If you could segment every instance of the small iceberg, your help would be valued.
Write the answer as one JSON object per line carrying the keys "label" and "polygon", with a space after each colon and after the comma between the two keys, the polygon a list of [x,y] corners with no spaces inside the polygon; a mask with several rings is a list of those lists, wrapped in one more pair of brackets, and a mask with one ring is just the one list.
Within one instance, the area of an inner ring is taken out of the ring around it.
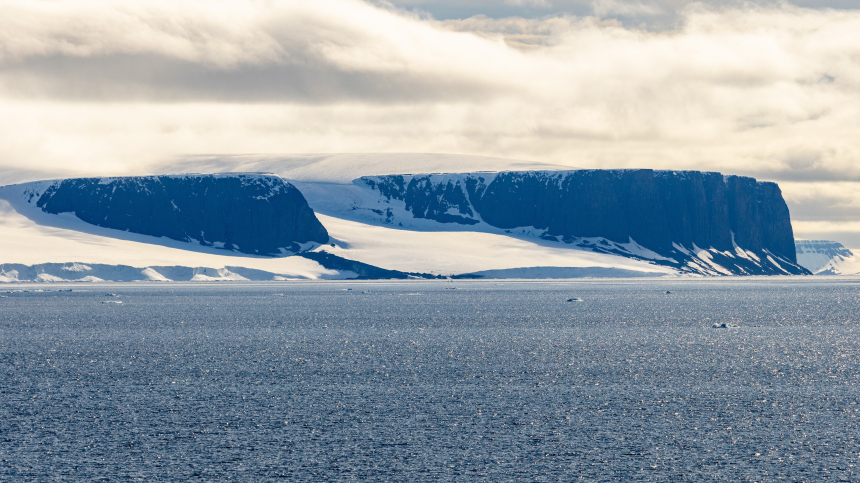
{"label": "small iceberg", "polygon": [[739,326],[735,324],[729,323],[714,323],[711,328],[738,328]]}
{"label": "small iceberg", "polygon": [[123,302],[121,301],[115,300],[117,301],[110,300],[112,301],[103,301],[100,303],[105,304],[123,304]]}

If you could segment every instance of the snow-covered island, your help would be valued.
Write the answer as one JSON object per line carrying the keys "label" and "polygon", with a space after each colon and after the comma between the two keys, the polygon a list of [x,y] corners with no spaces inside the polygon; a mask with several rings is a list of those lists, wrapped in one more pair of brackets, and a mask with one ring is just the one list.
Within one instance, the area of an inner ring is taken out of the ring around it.
{"label": "snow-covered island", "polygon": [[175,163],[158,174],[145,176],[69,178],[45,181],[24,179],[0,188],[0,281],[273,280],[344,278],[435,278],[439,277],[512,278],[634,277],[810,274],[798,261],[788,209],[777,184],[750,178],[692,171],[616,170],[572,170],[487,158],[439,156],[338,156],[281,158],[229,158]]}

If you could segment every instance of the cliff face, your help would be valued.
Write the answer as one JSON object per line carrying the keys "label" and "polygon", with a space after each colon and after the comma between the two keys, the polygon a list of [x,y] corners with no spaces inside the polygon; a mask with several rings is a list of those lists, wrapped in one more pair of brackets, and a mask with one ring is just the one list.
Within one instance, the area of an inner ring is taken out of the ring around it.
{"label": "cliff face", "polygon": [[226,174],[221,175],[147,176],[143,177],[66,179],[54,183],[37,196],[36,205],[45,212],[54,214],[72,212],[83,221],[98,226],[228,249],[250,254],[277,255],[301,250],[299,245],[310,242],[325,243],[330,238],[300,192],[277,176],[254,174]]}
{"label": "cliff face", "polygon": [[[703,250],[712,258],[728,258],[728,270],[733,273],[805,273],[804,268],[798,267],[788,209],[777,184],[744,177],[690,171],[617,170],[577,170],[573,171],[480,173],[449,175],[398,175],[365,177],[360,180],[389,200],[400,200],[414,217],[465,225],[484,223],[500,229],[531,227],[543,233],[543,237],[577,244],[579,239],[599,237],[621,245],[633,240],[641,246],[677,262]],[[759,263],[770,255],[777,258],[771,265]]]}

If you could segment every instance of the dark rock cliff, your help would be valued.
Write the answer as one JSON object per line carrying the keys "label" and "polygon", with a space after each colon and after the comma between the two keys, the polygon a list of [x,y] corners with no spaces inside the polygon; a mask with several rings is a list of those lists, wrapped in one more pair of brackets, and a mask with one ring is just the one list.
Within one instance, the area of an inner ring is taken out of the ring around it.
{"label": "dark rock cliff", "polygon": [[414,217],[466,225],[478,224],[482,221],[496,228],[507,229],[530,227],[543,231],[545,238],[556,238],[569,242],[575,239],[599,237],[618,243],[628,243],[630,239],[658,254],[681,261],[685,255],[675,245],[692,249],[711,250],[710,257],[735,258],[735,244],[765,260],[769,254],[786,263],[773,263],[764,268],[745,254],[729,263],[732,273],[807,273],[798,266],[788,208],[777,185],[770,182],[759,182],[752,178],[693,171],[658,171],[644,170],[594,170],[481,173],[449,175],[398,175],[366,177],[359,180],[389,200],[400,200]]}
{"label": "dark rock cliff", "polygon": [[299,251],[299,245],[310,242],[325,243],[330,238],[302,195],[294,186],[273,175],[251,174],[225,174],[219,175],[145,176],[144,177],[67,179],[56,182],[39,195],[35,204],[44,211],[52,214],[72,212],[83,221],[103,227],[228,249],[250,254],[277,255]]}

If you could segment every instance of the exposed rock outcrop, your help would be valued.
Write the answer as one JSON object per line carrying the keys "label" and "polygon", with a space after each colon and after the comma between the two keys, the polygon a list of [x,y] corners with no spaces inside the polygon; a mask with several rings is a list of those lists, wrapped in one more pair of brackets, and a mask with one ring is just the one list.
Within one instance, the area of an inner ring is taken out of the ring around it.
{"label": "exposed rock outcrop", "polygon": [[542,237],[580,245],[594,242],[587,239],[598,238],[606,241],[605,246],[594,245],[597,250],[617,253],[616,246],[632,242],[663,257],[659,263],[702,273],[773,274],[804,274],[808,272],[797,264],[789,211],[778,186],[770,182],[759,182],[752,178],[693,171],[657,171],[644,170],[589,170],[380,176],[364,177],[359,180],[389,201],[400,201],[413,217],[463,225],[476,225],[483,222],[493,227],[509,230],[526,227],[539,231]]}
{"label": "exposed rock outcrop", "polygon": [[225,174],[221,175],[194,175],[64,179],[52,183],[42,190],[29,193],[30,200],[45,212],[54,214],[71,212],[85,222],[102,227],[189,242],[251,254],[268,255],[282,255],[301,251],[306,244],[320,244],[328,241],[328,234],[298,190],[277,176],[261,174]]}

